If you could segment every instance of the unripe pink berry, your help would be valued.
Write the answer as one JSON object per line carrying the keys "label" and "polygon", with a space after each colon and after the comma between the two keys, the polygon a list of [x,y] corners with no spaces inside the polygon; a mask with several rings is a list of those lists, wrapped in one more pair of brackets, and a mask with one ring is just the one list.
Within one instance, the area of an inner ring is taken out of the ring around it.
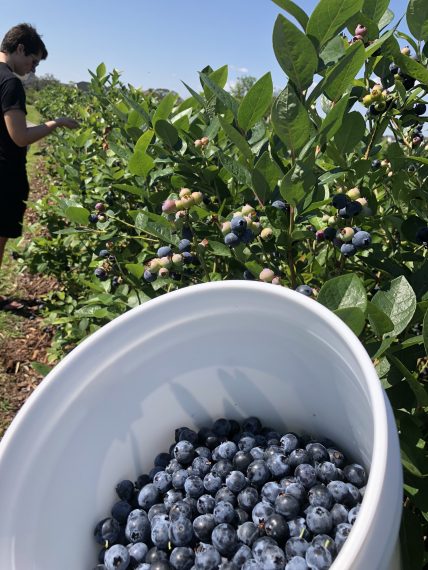
{"label": "unripe pink berry", "polygon": [[226,221],[222,223],[221,231],[223,235],[230,233],[231,229],[231,223],[230,221]]}
{"label": "unripe pink berry", "polygon": [[358,24],[355,30],[355,36],[362,36],[366,35],[368,30],[367,29],[366,27],[360,24]]}
{"label": "unripe pink berry", "polygon": [[281,284],[280,277],[276,276],[272,279],[271,283],[275,285],[279,285]]}
{"label": "unripe pink berry", "polygon": [[95,204],[95,210],[99,211],[97,212],[101,212],[105,211],[105,207],[104,203],[100,202],[99,202]]}
{"label": "unripe pink berry", "polygon": [[161,269],[160,267],[159,274],[158,272],[159,277],[164,277],[164,278],[169,276],[169,271],[166,267],[162,267]]}
{"label": "unripe pink berry", "polygon": [[176,207],[176,201],[172,199],[168,199],[164,201],[162,205],[162,212],[168,214],[176,212],[177,208]]}
{"label": "unripe pink berry", "polygon": [[260,273],[259,275],[259,279],[264,282],[271,283],[275,276],[275,274],[272,270],[268,268],[264,268]]}
{"label": "unripe pink berry", "polygon": [[408,56],[410,55],[411,51],[409,46],[406,46],[402,48],[401,51],[402,54]]}
{"label": "unripe pink berry", "polygon": [[201,147],[202,145],[202,143],[200,139],[196,139],[194,143],[195,147]]}
{"label": "unripe pink berry", "polygon": [[172,255],[172,261],[173,265],[177,266],[181,266],[183,263],[183,256],[180,254],[177,253]]}
{"label": "unripe pink berry", "polygon": [[205,136],[200,139],[203,146],[207,145],[209,142],[209,138]]}
{"label": "unripe pink berry", "polygon": [[323,241],[325,239],[324,232],[323,230],[317,230],[315,236],[317,241]]}

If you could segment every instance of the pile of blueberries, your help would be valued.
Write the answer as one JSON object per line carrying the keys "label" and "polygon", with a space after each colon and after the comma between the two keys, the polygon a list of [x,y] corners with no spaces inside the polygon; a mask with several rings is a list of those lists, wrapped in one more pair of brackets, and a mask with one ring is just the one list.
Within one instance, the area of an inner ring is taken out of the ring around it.
{"label": "pile of blueberries", "polygon": [[219,418],[209,427],[204,427],[197,432],[187,427],[175,429],[175,439],[168,452],[159,453],[150,472],[139,477],[137,481],[123,480],[116,487],[118,499],[111,509],[111,515],[99,521],[94,530],[95,541],[102,546],[96,570],[239,570],[324,570],[329,569],[347,538],[358,515],[367,480],[367,473],[361,465],[349,461],[332,441],[308,438],[292,433],[281,434],[268,427],[263,427],[258,417],[249,417],[240,423],[232,419]]}

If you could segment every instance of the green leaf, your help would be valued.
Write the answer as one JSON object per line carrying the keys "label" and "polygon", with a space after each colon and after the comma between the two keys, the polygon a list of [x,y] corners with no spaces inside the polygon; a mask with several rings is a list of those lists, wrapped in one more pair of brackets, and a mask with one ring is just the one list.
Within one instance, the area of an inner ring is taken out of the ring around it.
{"label": "green leaf", "polygon": [[410,0],[407,9],[406,18],[409,29],[412,34],[416,39],[421,40],[428,41],[428,4],[426,0]]}
{"label": "green leaf", "polygon": [[230,249],[230,248],[223,243],[211,240],[209,240],[208,246],[211,251],[216,255],[226,257],[232,257],[232,253]]}
{"label": "green leaf", "polygon": [[303,29],[307,29],[306,28],[309,18],[305,12],[296,4],[290,0],[273,0],[274,3],[294,17],[302,27]]}
{"label": "green leaf", "polygon": [[381,18],[378,24],[379,30],[382,30],[392,22],[395,16],[395,14],[389,9],[387,9]]}
{"label": "green leaf", "polygon": [[428,310],[425,314],[423,322],[423,330],[422,332],[425,349],[426,354],[428,355]]}
{"label": "green leaf", "polygon": [[138,279],[140,279],[144,273],[145,269],[143,265],[141,264],[135,264],[127,263],[129,264],[125,264],[125,268],[135,277]]}
{"label": "green leaf", "polygon": [[155,164],[154,160],[148,155],[144,152],[140,151],[136,151],[132,156],[129,161],[128,166],[130,173],[136,176],[146,177]]}
{"label": "green leaf", "polygon": [[405,366],[401,360],[394,355],[391,351],[388,351],[386,355],[390,362],[405,379],[410,388],[414,394],[416,398],[418,406],[423,407],[428,407],[428,394],[423,384],[419,382],[415,374],[414,374]]}
{"label": "green leaf", "polygon": [[394,325],[390,318],[376,305],[371,302],[368,302],[367,307],[367,311],[368,319],[373,331],[376,336],[381,337],[388,332],[393,331]]}
{"label": "green leaf", "polygon": [[322,122],[321,127],[319,131],[319,135],[320,139],[324,141],[332,138],[340,128],[343,121],[343,117],[349,100],[349,94],[347,94],[336,104],[326,116]]}
{"label": "green leaf", "polygon": [[362,10],[363,14],[367,15],[371,19],[378,24],[382,17],[385,13],[388,8],[390,0],[364,0]]}
{"label": "green leaf", "polygon": [[279,64],[288,77],[294,84],[299,92],[303,92],[308,87],[312,84],[314,74],[317,68],[318,62],[317,52],[309,38],[292,23],[283,16],[279,14],[274,25],[273,36],[273,47],[276,58]]}
{"label": "green leaf", "polygon": [[292,153],[296,155],[298,150],[302,148],[311,136],[311,126],[307,111],[303,105],[299,100],[291,84],[289,82],[286,87],[278,96],[274,102],[271,116],[274,130],[281,140]]}
{"label": "green leaf", "polygon": [[400,539],[402,566],[405,569],[412,569],[416,570],[423,567],[424,557],[424,534],[420,518],[417,513],[413,512],[410,508],[403,508],[402,518],[400,530]]}
{"label": "green leaf", "polygon": [[179,242],[177,236],[172,233],[170,229],[163,224],[151,221],[145,212],[140,212],[136,215],[135,222],[135,227],[139,233],[147,233],[156,237],[162,241],[175,245]]}
{"label": "green leaf", "polygon": [[403,467],[413,475],[418,478],[426,478],[428,475],[428,470],[427,457],[425,451],[415,446],[409,445],[403,433],[400,438],[401,456]]}
{"label": "green leaf", "polygon": [[276,163],[271,157],[267,150],[265,151],[259,159],[251,173],[253,189],[259,200],[264,203],[269,197],[277,185],[279,180],[282,176],[282,172]]}
{"label": "green leaf", "polygon": [[342,123],[334,138],[337,146],[342,155],[353,151],[363,138],[365,134],[366,126],[365,120],[359,112],[353,111],[345,115]]}
{"label": "green leaf", "polygon": [[367,306],[367,296],[365,288],[360,278],[353,274],[349,274],[333,278],[325,282],[321,288],[318,297],[318,301],[329,309],[334,311],[338,309],[353,307],[359,308],[365,313]]}
{"label": "green leaf", "polygon": [[77,206],[70,206],[65,209],[65,216],[71,221],[80,225],[88,225],[88,219],[90,212],[86,208]]}
{"label": "green leaf", "polygon": [[143,153],[145,153],[154,135],[154,131],[150,129],[149,129],[142,134],[137,141],[134,148],[134,152],[138,152],[139,151]]}
{"label": "green leaf", "polygon": [[326,76],[326,83],[324,89],[324,93],[333,101],[337,101],[347,90],[353,82],[358,72],[364,64],[366,55],[363,43],[359,41],[351,45],[347,50],[345,55],[332,69]]}
{"label": "green leaf", "polygon": [[321,0],[315,8],[310,17],[306,28],[306,32],[313,40],[315,45],[320,49],[334,36],[344,28],[347,22],[351,17],[362,9],[363,4],[363,0]]}
{"label": "green leaf", "polygon": [[[207,74],[210,79],[221,88],[224,88],[227,82],[228,74],[228,65],[224,65],[216,70],[211,72]],[[211,98],[212,92],[207,85],[202,83],[203,88],[205,96],[207,100]],[[205,69],[201,71],[204,73],[207,71]]]}
{"label": "green leaf", "polygon": [[314,189],[316,180],[313,168],[309,167],[302,161],[296,161],[295,165],[291,168],[283,178],[280,185],[280,192],[286,201],[293,206],[297,206],[302,199]]}
{"label": "green leaf", "polygon": [[213,93],[216,98],[221,102],[230,110],[231,110],[235,118],[237,118],[238,107],[238,103],[231,94],[226,91],[219,86],[216,82],[207,75],[201,72],[200,77],[202,81]]}
{"label": "green leaf", "polygon": [[241,184],[251,185],[251,176],[249,170],[246,168],[239,162],[231,157],[220,151],[219,152],[219,157],[221,162],[223,166],[232,176],[235,180]]}
{"label": "green leaf", "polygon": [[255,125],[258,121],[262,119],[264,115],[268,110],[272,102],[273,86],[271,74],[269,71],[257,81],[250,89],[240,103],[237,116],[240,127],[246,132]]}
{"label": "green leaf", "polygon": [[155,126],[155,132],[168,146],[173,147],[179,140],[179,135],[177,129],[171,124],[167,121],[163,119],[158,119]]}
{"label": "green leaf", "polygon": [[100,63],[97,67],[96,70],[96,74],[99,80],[105,77],[106,73],[106,66],[104,63]]}
{"label": "green leaf", "polygon": [[184,82],[182,82],[183,84],[188,90],[191,94],[194,100],[203,108],[205,107],[206,103],[203,97],[189,86]]}
{"label": "green leaf", "polygon": [[252,160],[253,156],[251,149],[248,143],[238,130],[228,123],[221,117],[218,118],[222,127],[227,136],[235,145],[239,149],[243,155],[247,160]]}
{"label": "green leaf", "polygon": [[366,58],[370,57],[372,55],[393,35],[394,31],[395,30],[390,30],[387,32],[382,36],[371,43],[365,50],[366,54]]}
{"label": "green leaf", "polygon": [[395,56],[394,61],[400,68],[402,70],[408,75],[419,81],[424,85],[428,85],[428,69],[410,57],[400,53]]}
{"label": "green leaf", "polygon": [[31,367],[39,374],[44,377],[53,369],[53,366],[48,365],[40,362],[31,362]]}
{"label": "green leaf", "polygon": [[359,308],[355,307],[348,307],[335,310],[334,313],[341,318],[350,329],[358,336],[359,336],[364,328],[365,322],[365,315],[363,311]]}
{"label": "green leaf", "polygon": [[394,325],[394,329],[387,336],[396,336],[402,332],[411,320],[416,309],[416,297],[414,292],[408,281],[404,276],[400,276],[390,282],[388,291],[378,291],[373,297],[372,302],[390,318]]}
{"label": "green leaf", "polygon": [[341,36],[337,36],[330,40],[320,54],[320,59],[323,61],[324,65],[328,65],[330,63],[336,63],[340,58],[344,56],[345,52],[345,45],[344,40]]}
{"label": "green leaf", "polygon": [[172,111],[177,98],[176,94],[170,91],[166,96],[162,98],[152,118],[152,123],[154,127],[156,123],[159,119],[163,119],[167,120]]}

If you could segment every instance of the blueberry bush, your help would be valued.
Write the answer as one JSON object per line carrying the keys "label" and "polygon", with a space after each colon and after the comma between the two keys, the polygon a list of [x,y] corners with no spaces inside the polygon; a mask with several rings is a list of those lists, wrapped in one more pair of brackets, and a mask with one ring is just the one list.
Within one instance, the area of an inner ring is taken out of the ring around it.
{"label": "blueberry bush", "polygon": [[255,81],[244,96],[237,98],[225,89],[229,68],[204,68],[199,74],[200,87],[185,85],[190,95],[184,101],[174,92],[146,92],[122,83],[118,71],[108,72],[102,63],[91,76],[90,90],[85,94],[72,87],[51,86],[38,94],[37,106],[43,114],[61,110],[81,120],[80,130],[53,135],[45,152],[49,193],[34,205],[40,220],[31,227],[34,239],[22,254],[22,263],[36,271],[55,276],[63,287],[49,298],[47,319],[57,330],[53,356],[61,355],[116,315],[163,293],[195,283],[231,279],[255,279],[298,290],[336,313],[359,336],[375,365],[394,410],[401,441],[405,483],[403,526],[403,554],[408,568],[421,569],[428,560],[423,544],[428,530],[427,383],[428,315],[428,149],[424,137],[428,83],[428,12],[425,0],[409,0],[405,17],[411,35],[401,32],[385,0],[321,0],[310,16],[291,0],[274,0],[281,10],[273,28],[273,51],[285,75],[284,88],[275,94],[270,72]]}

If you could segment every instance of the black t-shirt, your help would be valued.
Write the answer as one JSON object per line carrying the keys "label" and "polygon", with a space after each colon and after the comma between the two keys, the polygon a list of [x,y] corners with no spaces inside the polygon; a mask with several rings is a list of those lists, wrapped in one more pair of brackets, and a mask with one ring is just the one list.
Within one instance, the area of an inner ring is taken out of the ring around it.
{"label": "black t-shirt", "polygon": [[14,143],[8,133],[4,119],[4,113],[9,110],[15,109],[19,109],[27,113],[26,108],[26,97],[24,88],[20,79],[14,74],[9,66],[5,62],[0,62],[0,107],[1,111],[0,116],[0,161],[6,161],[18,165],[25,164],[26,158],[26,147],[20,147]]}

